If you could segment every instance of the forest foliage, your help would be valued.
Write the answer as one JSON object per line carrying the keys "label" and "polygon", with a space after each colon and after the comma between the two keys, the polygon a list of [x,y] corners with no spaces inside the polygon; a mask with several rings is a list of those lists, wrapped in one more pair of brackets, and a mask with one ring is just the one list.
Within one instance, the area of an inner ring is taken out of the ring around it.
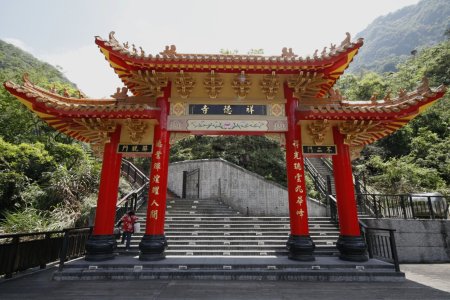
{"label": "forest foliage", "polygon": [[[450,103],[449,91],[445,96],[424,113],[393,134],[380,140],[372,145],[367,146],[363,151],[361,158],[354,162],[356,173],[364,174],[370,184],[375,186],[378,191],[386,193],[401,193],[435,191],[440,191],[448,194],[450,186]],[[350,74],[342,76],[337,85],[349,100],[369,99],[371,95],[376,94],[381,100],[389,91],[395,96],[401,88],[411,90],[416,87],[424,76],[429,78],[430,86],[436,87],[442,84],[449,86],[450,82],[450,41],[448,40],[437,45],[424,49],[397,66],[398,72],[381,73],[367,73],[361,76]]]}
{"label": "forest foliage", "polygon": [[61,71],[21,50],[0,40],[0,110],[0,172],[0,232],[24,232],[63,228],[83,224],[88,216],[90,208],[95,204],[100,167],[99,163],[91,156],[88,146],[77,142],[54,130],[38,118],[5,90],[2,83],[10,79],[16,83],[22,83],[22,75],[27,72],[31,81],[45,88],[55,87],[61,93],[65,90],[72,94],[76,94],[76,87],[65,78]]}

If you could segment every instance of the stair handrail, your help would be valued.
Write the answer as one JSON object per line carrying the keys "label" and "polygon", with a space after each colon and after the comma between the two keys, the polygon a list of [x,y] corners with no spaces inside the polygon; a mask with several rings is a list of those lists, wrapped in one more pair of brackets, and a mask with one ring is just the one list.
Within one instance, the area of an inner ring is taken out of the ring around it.
{"label": "stair handrail", "polygon": [[[371,259],[375,257],[379,259],[393,263],[395,268],[395,272],[400,272],[400,266],[396,244],[395,237],[395,229],[386,228],[370,227],[366,225],[361,221],[359,221],[360,228],[361,234],[365,241],[367,246],[367,250],[368,254]],[[381,234],[376,234],[376,231],[380,232],[387,232],[388,236]]]}
{"label": "stair handrail", "polygon": [[122,159],[121,170],[122,174],[129,182],[135,186],[138,186],[134,190],[127,194],[119,200],[116,206],[116,213],[115,222],[117,223],[120,219],[127,211],[131,210],[135,211],[140,208],[147,199],[147,194],[149,186],[149,179],[141,170],[128,160]]}
{"label": "stair handrail", "polygon": [[314,185],[318,191],[323,197],[325,199],[327,195],[327,185],[326,181],[323,177],[317,170],[307,157],[304,160],[305,164],[305,168],[308,173],[309,173],[313,180]]}

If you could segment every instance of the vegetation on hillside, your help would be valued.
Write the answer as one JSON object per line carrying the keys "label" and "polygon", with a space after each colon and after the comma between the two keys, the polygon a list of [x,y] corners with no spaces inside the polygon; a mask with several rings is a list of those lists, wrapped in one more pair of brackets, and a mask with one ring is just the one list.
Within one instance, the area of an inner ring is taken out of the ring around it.
{"label": "vegetation on hillside", "polygon": [[[441,191],[448,194],[450,187],[450,108],[450,96],[448,91],[445,96],[426,112],[413,120],[397,132],[367,147],[363,150],[361,158],[354,162],[356,173],[364,173],[370,184],[375,186],[378,191],[388,193],[400,193],[434,191]],[[352,100],[369,99],[372,94],[377,93],[380,99],[390,90],[394,96],[402,88],[411,90],[418,85],[423,76],[429,78],[430,86],[436,87],[442,84],[450,85],[450,41],[447,40],[437,45],[420,51],[413,57],[398,65],[398,72],[381,74],[375,73],[367,73],[362,76],[351,75],[345,75],[338,81],[338,86],[347,98]]]}
{"label": "vegetation on hillside", "polygon": [[[86,218],[91,206],[95,204],[99,173],[99,164],[90,155],[86,145],[78,143],[54,130],[34,115],[4,89],[1,84],[0,94],[0,159],[0,231],[9,232],[33,231],[63,228],[83,223]],[[75,86],[66,79],[59,70],[46,63],[39,61],[29,54],[7,43],[0,41],[0,83],[10,80],[21,84],[23,74],[28,73],[31,81],[43,87],[49,88],[53,86],[61,92],[65,89],[73,95],[76,91]]]}
{"label": "vegetation on hillside", "polygon": [[365,43],[349,69],[350,72],[358,73],[367,71],[386,72],[396,71],[396,65],[404,60],[411,55],[424,48],[437,44],[445,39],[444,35],[447,29],[450,28],[450,2],[447,0],[421,0],[418,4],[405,7],[399,10],[385,16],[381,16],[376,19],[365,29],[355,36],[365,38]]}

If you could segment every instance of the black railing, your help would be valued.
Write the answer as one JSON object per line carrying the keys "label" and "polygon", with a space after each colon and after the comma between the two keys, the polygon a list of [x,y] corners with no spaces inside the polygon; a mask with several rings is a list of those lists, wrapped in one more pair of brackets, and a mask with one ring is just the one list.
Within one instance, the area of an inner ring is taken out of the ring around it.
{"label": "black railing", "polygon": [[327,183],[325,178],[319,173],[311,162],[306,158],[304,161],[306,170],[310,175],[313,181],[314,186],[317,191],[318,191],[320,196],[318,200],[322,203],[326,198],[327,194]]}
{"label": "black railing", "polygon": [[369,258],[375,258],[392,263],[393,263],[395,268],[396,272],[400,272],[399,260],[398,257],[395,239],[395,229],[377,228],[368,227],[361,223],[361,232],[366,242]]}
{"label": "black railing", "polygon": [[149,179],[142,171],[133,164],[130,162],[124,159],[122,159],[121,169],[122,175],[123,176],[131,183],[135,185],[140,187],[145,184],[148,183]]}
{"label": "black railing", "polygon": [[0,235],[0,275],[5,275],[5,278],[11,278],[13,273],[37,267],[45,268],[48,263],[59,261],[63,261],[84,255],[84,246],[91,229],[87,227],[85,228],[74,228],[56,231],[51,231],[31,233],[24,233]]}
{"label": "black railing", "polygon": [[120,219],[127,211],[132,210],[136,211],[145,201],[147,198],[148,189],[149,185],[149,178],[140,170],[136,166],[130,162],[124,159],[122,159],[121,171],[123,176],[130,182],[138,188],[126,195],[118,201],[116,208],[116,213],[115,222],[118,222]]}
{"label": "black railing", "polygon": [[359,210],[366,214],[376,218],[417,219],[449,219],[449,196],[424,194],[423,195],[415,194],[389,194],[385,195],[379,194],[356,194]]}
{"label": "black railing", "polygon": [[130,210],[136,211],[147,199],[148,187],[148,182],[136,190],[128,194],[118,201],[116,209],[116,213],[115,222],[118,222],[123,215]]}
{"label": "black railing", "polygon": [[327,194],[327,205],[329,209],[329,213],[330,217],[333,222],[338,223],[339,220],[338,216],[337,203],[336,199],[334,195],[329,194],[328,196]]}

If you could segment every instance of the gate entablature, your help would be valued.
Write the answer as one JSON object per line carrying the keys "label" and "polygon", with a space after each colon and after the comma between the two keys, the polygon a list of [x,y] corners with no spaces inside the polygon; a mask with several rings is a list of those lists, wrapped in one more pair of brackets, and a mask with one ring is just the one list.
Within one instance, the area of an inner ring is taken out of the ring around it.
{"label": "gate entablature", "polygon": [[337,246],[343,259],[361,261],[366,260],[366,246],[360,232],[352,176],[351,155],[356,156],[362,147],[396,131],[444,95],[445,87],[430,90],[426,78],[415,92],[408,93],[401,91],[398,97],[379,100],[374,95],[370,101],[347,101],[332,87],[348,66],[363,43],[362,38],[352,43],[349,36],[338,46],[334,45],[318,54],[317,49],[312,57],[300,58],[284,47],[280,56],[203,54],[178,54],[174,45],[155,55],[146,55],[142,48],[119,43],[112,32],[107,41],[97,37],[95,41],[108,62],[125,85],[108,99],[86,99],[79,92],[79,97],[62,96],[35,86],[25,77],[22,87],[9,81],[4,84],[6,89],[53,128],[80,141],[91,143],[96,150],[104,156],[94,229],[86,247],[88,260],[114,259],[115,240],[113,234],[115,208],[122,156],[152,155],[145,234],[139,246],[141,260],[163,259],[167,243],[164,230],[169,153],[171,143],[192,134],[253,134],[264,135],[286,146],[286,156],[291,234],[287,243],[291,259],[313,260],[314,243],[309,234],[303,157],[311,155],[332,156],[340,230]]}

